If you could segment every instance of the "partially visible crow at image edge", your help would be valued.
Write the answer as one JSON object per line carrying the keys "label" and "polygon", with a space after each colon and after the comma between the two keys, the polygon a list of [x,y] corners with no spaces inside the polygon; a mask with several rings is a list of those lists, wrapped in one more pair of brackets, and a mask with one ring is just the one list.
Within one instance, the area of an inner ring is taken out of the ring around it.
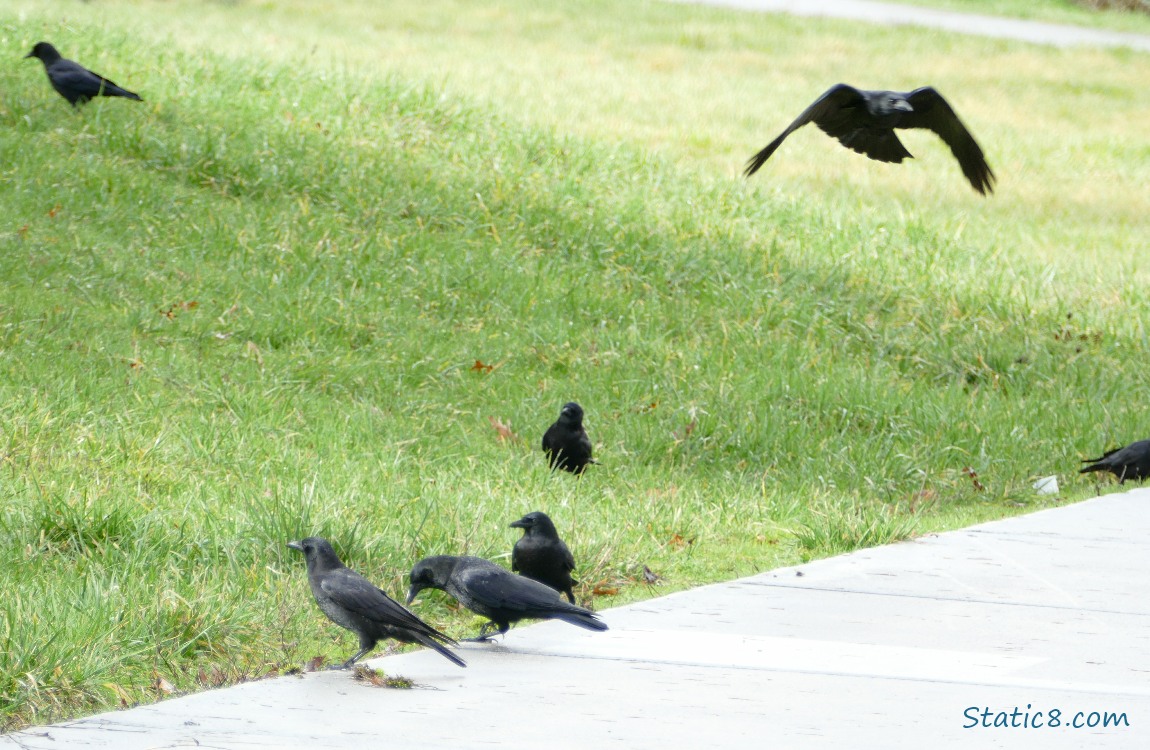
{"label": "partially visible crow at image edge", "polygon": [[1128,479],[1140,482],[1150,476],[1150,440],[1141,440],[1121,448],[1110,450],[1098,458],[1086,459],[1082,462],[1092,464],[1081,469],[1079,473],[1084,473],[1102,471],[1108,471],[1118,478],[1120,485]]}

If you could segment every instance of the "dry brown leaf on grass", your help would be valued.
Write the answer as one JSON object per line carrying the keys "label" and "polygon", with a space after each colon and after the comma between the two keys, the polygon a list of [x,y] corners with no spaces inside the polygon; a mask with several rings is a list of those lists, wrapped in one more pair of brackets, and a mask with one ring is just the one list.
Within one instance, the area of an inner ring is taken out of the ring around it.
{"label": "dry brown leaf on grass", "polygon": [[977,472],[971,467],[967,465],[963,470],[971,479],[974,489],[980,492],[985,490],[985,487],[979,480]]}
{"label": "dry brown leaf on grass", "polygon": [[159,693],[170,695],[174,693],[176,689],[172,683],[157,673],[153,682],[153,688]]}
{"label": "dry brown leaf on grass", "polygon": [[252,358],[256,361],[258,366],[262,367],[264,363],[261,350],[254,342],[250,340],[246,342],[244,349],[244,353],[246,357]]}
{"label": "dry brown leaf on grass", "polygon": [[672,434],[675,439],[679,441],[683,441],[690,437],[690,436],[697,427],[697,421],[692,419],[683,429],[681,433],[678,431],[673,431]]}
{"label": "dry brown leaf on grass", "polygon": [[510,425],[501,421],[493,416],[489,416],[488,419],[490,424],[497,434],[500,441],[507,441],[516,442],[521,439],[512,429]]}

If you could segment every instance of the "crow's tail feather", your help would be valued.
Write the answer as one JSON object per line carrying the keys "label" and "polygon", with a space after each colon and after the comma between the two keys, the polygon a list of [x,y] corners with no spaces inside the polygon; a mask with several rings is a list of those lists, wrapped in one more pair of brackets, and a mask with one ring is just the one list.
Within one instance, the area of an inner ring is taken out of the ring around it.
{"label": "crow's tail feather", "polygon": [[554,615],[555,619],[559,619],[570,624],[578,626],[589,630],[602,631],[608,630],[608,626],[596,617],[593,613],[565,612],[559,612]]}

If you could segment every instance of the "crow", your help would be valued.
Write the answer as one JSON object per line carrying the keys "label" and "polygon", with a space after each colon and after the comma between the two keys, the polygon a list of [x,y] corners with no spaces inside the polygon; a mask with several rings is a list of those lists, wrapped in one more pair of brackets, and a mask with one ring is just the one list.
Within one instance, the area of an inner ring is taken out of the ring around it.
{"label": "crow", "polygon": [[43,62],[50,82],[54,89],[75,108],[97,96],[121,97],[142,102],[141,96],[122,88],[113,82],[85,68],[73,61],[63,58],[51,43],[40,41],[25,58],[38,58]]}
{"label": "crow", "polygon": [[317,605],[333,623],[358,634],[360,650],[340,666],[332,668],[346,669],[374,648],[379,639],[389,638],[408,643],[417,642],[435,650],[460,667],[467,667],[465,661],[440,644],[458,645],[454,640],[425,623],[359,574],[342,563],[327,540],[317,537],[310,537],[290,543],[286,546],[303,552],[307,565],[309,584]]}
{"label": "crow", "polygon": [[433,556],[420,561],[412,568],[407,603],[411,603],[422,589],[433,588],[444,590],[466,608],[491,620],[482,626],[478,637],[469,640],[482,642],[491,639],[488,633],[493,627],[499,635],[505,634],[513,623],[523,619],[557,619],[589,630],[604,631],[609,629],[593,612],[563,601],[557,591],[539,582],[516,575],[493,563],[477,557]]}
{"label": "crow", "polygon": [[588,464],[596,463],[592,458],[592,445],[582,424],[583,411],[579,404],[569,401],[562,408],[559,418],[546,431],[542,439],[542,449],[548,456],[549,464],[552,470],[559,468],[578,475],[582,474]]}
{"label": "crow", "polygon": [[894,129],[923,128],[933,131],[949,146],[974,190],[983,195],[993,192],[994,174],[986,162],[982,150],[945,99],[932,87],[922,87],[908,93],[885,91],[865,91],[840,83],[830,88],[812,104],[775,139],[747,162],[745,176],[750,177],[758,170],[792,132],[811,122],[847,147],[872,159],[885,162],[901,163],[904,158],[913,158],[898,138]]}
{"label": "crow", "polygon": [[510,528],[522,528],[525,534],[514,544],[510,568],[523,576],[540,582],[565,594],[570,603],[575,604],[573,586],[579,584],[571,576],[574,566],[574,558],[567,546],[560,538],[552,521],[544,512],[535,511],[510,524]]}
{"label": "crow", "polygon": [[1084,473],[1100,471],[1108,471],[1117,476],[1121,485],[1129,478],[1140,482],[1150,476],[1150,440],[1142,440],[1121,448],[1110,450],[1098,458],[1086,459],[1082,462],[1092,464],[1081,469],[1079,473]]}

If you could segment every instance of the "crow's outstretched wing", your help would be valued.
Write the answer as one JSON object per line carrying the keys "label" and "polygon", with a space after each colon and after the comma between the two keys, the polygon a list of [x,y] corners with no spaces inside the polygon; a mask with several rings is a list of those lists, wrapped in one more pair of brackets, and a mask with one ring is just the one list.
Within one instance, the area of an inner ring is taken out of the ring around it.
{"label": "crow's outstretched wing", "polygon": [[821,130],[847,144],[842,140],[866,124],[868,117],[863,93],[851,86],[840,83],[827,90],[805,110],[775,139],[747,162],[744,173],[747,178],[753,175],[765,162],[791,133],[809,123],[814,122]]}
{"label": "crow's outstretched wing", "polygon": [[951,150],[959,163],[964,174],[974,189],[983,195],[993,192],[994,174],[987,163],[982,150],[946,100],[931,86],[916,89],[905,96],[914,110],[904,117],[901,127],[928,129],[937,134]]}

